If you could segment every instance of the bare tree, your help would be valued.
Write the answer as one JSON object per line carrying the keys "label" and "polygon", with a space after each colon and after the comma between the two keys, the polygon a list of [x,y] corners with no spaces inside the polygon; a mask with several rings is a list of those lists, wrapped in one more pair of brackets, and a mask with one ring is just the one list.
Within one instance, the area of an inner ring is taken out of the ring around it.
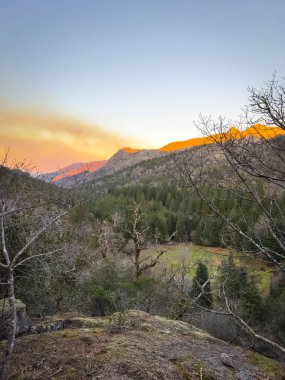
{"label": "bare tree", "polygon": [[32,178],[26,165],[22,163],[12,168],[8,163],[8,154],[6,154],[0,168],[0,221],[1,249],[0,262],[1,284],[5,286],[10,311],[6,357],[2,371],[2,377],[5,378],[5,373],[14,348],[17,325],[17,315],[15,289],[15,277],[16,273],[20,267],[28,263],[35,262],[41,258],[58,253],[63,250],[64,246],[56,247],[54,244],[48,243],[44,240],[52,229],[59,230],[65,216],[78,206],[86,202],[86,199],[76,203],[70,193],[61,190],[53,186],[42,183],[39,180]]}
{"label": "bare tree", "polygon": [[152,254],[141,256],[142,250],[147,248],[147,244],[153,239],[156,244],[159,237],[154,236],[149,233],[149,228],[142,223],[144,215],[139,206],[135,201],[133,206],[130,210],[130,217],[126,224],[125,231],[130,239],[132,245],[129,251],[130,259],[134,265],[135,269],[135,275],[138,279],[143,273],[149,269],[154,267],[159,261],[160,257],[164,254],[165,250],[163,249],[159,249],[159,252],[154,255]]}
{"label": "bare tree", "polygon": [[115,255],[123,251],[125,246],[125,242],[122,236],[116,230],[118,224],[123,223],[121,219],[116,213],[112,219],[111,223],[105,220],[101,221],[98,218],[96,221],[96,231],[91,235],[96,238],[97,246],[96,250],[102,257],[104,259],[111,255]]}
{"label": "bare tree", "polygon": [[[271,263],[281,272],[285,273],[285,211],[284,207],[285,167],[285,79],[278,80],[274,77],[259,90],[249,87],[249,104],[245,107],[242,117],[236,124],[238,129],[222,117],[214,120],[210,117],[201,116],[196,125],[211,143],[193,150],[174,155],[174,160],[178,174],[184,185],[192,187],[212,213],[222,220],[224,227],[220,238],[226,246],[227,238],[226,234],[230,231],[239,236],[240,241],[247,243],[241,246],[243,253],[258,260],[264,260]],[[257,218],[253,221],[250,214],[245,212],[241,208],[237,208],[242,223],[239,223],[220,207],[222,190],[235,199],[246,201],[257,209]],[[258,333],[237,313],[232,308],[224,291],[225,310],[214,310],[215,313],[231,316],[250,334],[259,340],[276,348],[284,354],[285,350],[282,346]],[[197,300],[192,301],[197,305]]]}
{"label": "bare tree", "polygon": [[285,353],[285,347],[257,332],[240,314],[233,303],[232,303],[227,294],[226,287],[226,282],[222,282],[222,292],[219,292],[220,301],[219,305],[212,309],[206,307],[201,305],[199,301],[202,296],[207,296],[206,287],[210,280],[209,278],[204,284],[201,284],[201,291],[196,297],[191,299],[191,304],[190,308],[197,309],[204,313],[206,312],[218,315],[219,316],[226,316],[230,318],[236,322],[241,328],[245,332],[255,339],[270,346],[281,353],[283,356]]}
{"label": "bare tree", "polygon": [[[268,82],[266,87],[260,91],[250,89],[250,104],[246,109],[246,119],[249,123],[253,118],[249,116],[249,112],[254,115],[256,120],[264,120],[272,126],[278,117],[280,129],[275,128],[267,129],[266,126],[243,124],[243,127],[251,127],[245,131],[241,129],[230,128],[231,124],[221,117],[215,121],[208,117],[201,116],[197,125],[201,131],[211,139],[212,145],[201,147],[191,154],[177,155],[175,159],[176,165],[183,181],[194,189],[199,196],[215,214],[219,216],[227,226],[250,244],[257,255],[262,254],[270,261],[274,263],[281,271],[285,271],[285,219],[283,203],[284,199],[285,173],[285,140],[283,135],[277,135],[283,131],[285,121],[283,95],[285,90],[285,83],[276,82],[275,77],[272,81]],[[256,222],[256,226],[249,232],[249,221],[247,215],[241,215],[244,220],[246,228],[243,228],[222,211],[213,195],[222,189],[234,196],[252,203],[258,208],[259,218]],[[206,185],[210,185],[213,191],[210,195],[205,191]],[[274,246],[268,244],[268,239],[263,239],[266,234],[274,242]],[[260,109],[262,110],[261,116],[255,113]]]}
{"label": "bare tree", "polygon": [[164,285],[163,291],[166,295],[169,300],[170,304],[170,313],[171,317],[178,320],[182,320],[183,317],[188,310],[191,303],[189,296],[191,289],[192,284],[190,279],[190,275],[191,271],[195,265],[195,263],[189,265],[186,260],[186,251],[178,264],[174,265],[172,264],[170,268],[164,267],[162,272],[161,279]]}
{"label": "bare tree", "polygon": [[285,130],[285,77],[280,80],[276,79],[276,74],[274,74],[273,78],[265,83],[261,89],[257,89],[253,87],[248,87],[249,95],[249,104],[245,107],[244,111],[246,118],[247,122],[250,122],[250,124],[257,123],[262,123],[266,125],[274,125],[284,130]]}

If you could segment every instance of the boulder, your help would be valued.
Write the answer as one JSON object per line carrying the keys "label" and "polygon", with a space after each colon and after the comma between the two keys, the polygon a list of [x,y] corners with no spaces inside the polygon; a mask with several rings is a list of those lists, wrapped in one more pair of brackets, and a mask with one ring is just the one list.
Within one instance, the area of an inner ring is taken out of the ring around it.
{"label": "boulder", "polygon": [[[31,327],[31,323],[26,310],[26,306],[21,300],[17,299],[16,300],[17,319],[16,324],[16,336],[22,335],[28,332]],[[3,339],[7,338],[9,325],[10,310],[10,306],[7,298],[0,300],[0,338]]]}

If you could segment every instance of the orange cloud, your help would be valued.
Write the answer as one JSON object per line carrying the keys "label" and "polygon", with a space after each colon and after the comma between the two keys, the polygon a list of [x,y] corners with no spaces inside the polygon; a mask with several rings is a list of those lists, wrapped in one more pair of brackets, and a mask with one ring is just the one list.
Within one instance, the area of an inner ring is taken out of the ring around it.
{"label": "orange cloud", "polygon": [[44,115],[32,112],[0,108],[0,148],[4,149],[10,148],[12,156],[17,160],[27,160],[36,165],[43,171],[55,170],[73,162],[84,162],[107,159],[119,149],[124,146],[138,143],[120,135],[107,130],[97,125],[91,125],[72,118],[49,115]]}

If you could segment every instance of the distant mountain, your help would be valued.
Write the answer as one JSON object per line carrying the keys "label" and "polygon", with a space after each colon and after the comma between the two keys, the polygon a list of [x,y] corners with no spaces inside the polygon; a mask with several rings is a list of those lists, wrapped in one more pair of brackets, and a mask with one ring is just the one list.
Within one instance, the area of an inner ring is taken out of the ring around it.
{"label": "distant mountain", "polygon": [[128,150],[125,148],[119,150],[113,155],[102,169],[96,173],[94,173],[94,177],[105,175],[113,174],[113,173],[122,169],[133,165],[140,162],[163,156],[168,153],[157,150],[136,150],[128,148]]}
{"label": "distant mountain", "polygon": [[135,149],[128,147],[124,147],[122,150],[129,153],[135,153],[141,150],[139,149]]}
{"label": "distant mountain", "polygon": [[190,147],[196,146],[203,145],[208,143],[208,139],[205,137],[202,137],[198,138],[193,138],[188,140],[172,142],[166,145],[159,149],[161,151],[172,152],[178,150],[186,149]]}
{"label": "distant mountain", "polygon": [[50,182],[58,184],[58,182],[64,179],[70,180],[70,177],[73,177],[79,175],[84,172],[84,173],[89,172],[93,172],[103,167],[107,161],[103,160],[101,161],[95,161],[87,163],[73,163],[65,167],[61,168],[57,171],[49,173],[39,174],[38,178],[47,182]]}
{"label": "distant mountain", "polygon": [[285,131],[276,127],[268,127],[260,124],[256,124],[242,131],[232,127],[226,133],[214,134],[210,136],[194,138],[188,140],[172,142],[159,149],[145,150],[147,149],[135,149],[128,147],[119,150],[107,161],[95,161],[88,163],[74,163],[55,172],[40,175],[39,178],[47,182],[51,182],[63,187],[72,187],[77,184],[90,181],[101,178],[105,176],[109,176],[126,168],[131,167],[141,162],[155,159],[169,154],[174,151],[180,151],[185,149],[208,144],[212,144],[216,141],[223,141],[228,138],[237,139],[249,137],[257,138],[272,138],[278,135],[285,135]]}
{"label": "distant mountain", "polygon": [[261,124],[256,124],[248,128],[243,131],[240,131],[234,127],[230,128],[228,132],[224,133],[214,134],[210,136],[205,137],[193,138],[188,140],[180,141],[173,142],[166,145],[159,149],[161,151],[165,151],[169,152],[178,150],[185,149],[195,146],[203,145],[207,144],[211,144],[215,141],[222,141],[229,138],[238,139],[251,136],[257,138],[272,138],[280,134],[285,135],[285,131],[279,128],[275,127],[268,127]]}
{"label": "distant mountain", "polygon": [[92,173],[98,170],[104,166],[105,165],[107,161],[93,161],[93,162],[81,164],[82,165],[75,164],[71,165],[71,166],[70,170],[63,172],[62,172],[53,178],[51,182],[56,182],[63,178],[68,177],[74,176],[83,172],[87,172]]}
{"label": "distant mountain", "polygon": [[164,152],[157,150],[141,150],[129,148],[123,148],[118,151],[107,161],[95,161],[88,163],[74,163],[57,171],[39,175],[38,178],[44,181],[54,183],[62,187],[68,188],[84,182],[88,182],[94,179],[113,174],[113,173],[142,161],[148,160],[168,154],[168,152]]}
{"label": "distant mountain", "polygon": [[52,182],[52,180],[56,177],[61,174],[66,173],[73,169],[78,168],[83,164],[81,163],[73,163],[69,165],[58,170],[53,172],[45,173],[39,175],[38,178],[43,180],[47,182]]}

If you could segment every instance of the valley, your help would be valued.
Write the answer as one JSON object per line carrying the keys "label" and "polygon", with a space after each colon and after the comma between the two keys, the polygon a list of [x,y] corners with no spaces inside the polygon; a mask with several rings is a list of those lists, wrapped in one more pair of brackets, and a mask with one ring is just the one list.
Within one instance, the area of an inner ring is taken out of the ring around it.
{"label": "valley", "polygon": [[[2,246],[4,250],[0,269],[5,279],[12,275],[14,280],[1,283],[2,314],[1,331],[1,346],[11,352],[10,372],[20,379],[57,378],[111,378],[142,379],[166,377],[172,379],[197,378],[224,379],[270,378],[278,380],[283,378],[284,325],[284,263],[282,246],[285,205],[282,164],[284,140],[284,130],[258,125],[239,132],[234,128],[198,139],[172,144],[161,150],[120,149],[109,160],[72,164],[58,171],[35,177],[24,165],[15,167],[0,166],[2,213]],[[177,342],[172,356],[172,345],[160,356],[169,339],[168,333]],[[147,341],[155,339],[158,347],[151,351]],[[11,319],[16,327],[11,336]],[[212,361],[211,352],[219,352]],[[134,349],[136,361],[131,360]],[[205,345],[205,351],[197,348]],[[53,348],[53,355],[47,354]]]}
{"label": "valley", "polygon": [[0,380],[285,380],[285,48],[285,1],[135,0],[0,0]]}

